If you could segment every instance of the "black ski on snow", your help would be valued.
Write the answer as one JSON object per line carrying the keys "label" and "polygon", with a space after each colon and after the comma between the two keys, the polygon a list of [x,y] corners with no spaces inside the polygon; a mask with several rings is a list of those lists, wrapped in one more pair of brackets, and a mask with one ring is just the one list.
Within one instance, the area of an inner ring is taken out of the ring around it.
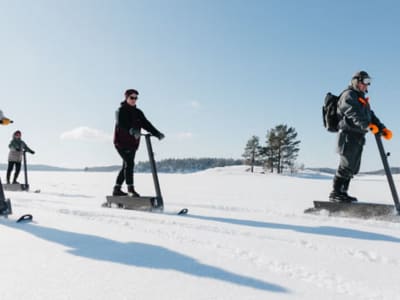
{"label": "black ski on snow", "polygon": [[189,211],[189,209],[187,208],[182,208],[182,209],[172,212],[167,212],[163,210],[156,210],[158,209],[152,210],[152,212],[165,214],[178,215],[187,215]]}
{"label": "black ski on snow", "polygon": [[[112,208],[113,206],[120,209],[129,209],[134,210],[151,212],[160,213],[166,213],[163,206],[158,206],[156,197],[142,196],[144,197],[120,196],[106,196],[107,202],[103,203],[102,207]],[[183,215],[188,214],[188,208],[182,208],[182,209],[172,214]]]}
{"label": "black ski on snow", "polygon": [[393,205],[360,202],[348,203],[339,202],[323,201],[314,201],[314,207],[305,210],[305,213],[312,213],[317,214],[322,211],[326,211],[330,216],[355,217],[360,218],[373,218],[382,219],[386,217],[393,218],[391,217],[396,217],[396,211]]}

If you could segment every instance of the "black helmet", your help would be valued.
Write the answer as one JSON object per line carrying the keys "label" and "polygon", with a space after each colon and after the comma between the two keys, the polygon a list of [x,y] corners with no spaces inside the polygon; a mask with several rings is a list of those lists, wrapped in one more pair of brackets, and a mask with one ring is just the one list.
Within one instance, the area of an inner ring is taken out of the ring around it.
{"label": "black helmet", "polygon": [[357,84],[361,82],[366,85],[370,85],[371,83],[371,78],[367,72],[365,71],[357,71],[353,76],[351,81],[351,85],[356,88]]}
{"label": "black helmet", "polygon": [[353,75],[352,79],[357,79],[361,81],[361,80],[365,78],[370,78],[371,80],[371,78],[367,72],[365,71],[359,71],[357,72]]}

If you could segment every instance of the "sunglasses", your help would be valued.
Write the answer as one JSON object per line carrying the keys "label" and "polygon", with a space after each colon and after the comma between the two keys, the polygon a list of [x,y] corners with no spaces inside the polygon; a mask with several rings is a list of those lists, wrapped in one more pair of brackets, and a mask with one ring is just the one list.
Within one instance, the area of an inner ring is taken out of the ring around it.
{"label": "sunglasses", "polygon": [[133,100],[137,100],[139,98],[136,96],[130,96],[129,98]]}
{"label": "sunglasses", "polygon": [[365,85],[370,85],[371,83],[371,79],[369,78],[364,78],[360,81]]}

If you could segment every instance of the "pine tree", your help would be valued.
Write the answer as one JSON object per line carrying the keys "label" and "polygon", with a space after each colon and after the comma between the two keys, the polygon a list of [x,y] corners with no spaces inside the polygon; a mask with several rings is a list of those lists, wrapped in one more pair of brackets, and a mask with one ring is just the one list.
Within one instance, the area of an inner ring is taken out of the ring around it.
{"label": "pine tree", "polygon": [[267,146],[263,148],[263,154],[266,162],[265,166],[273,172],[274,169],[277,169],[277,173],[281,173],[286,168],[292,169],[295,161],[298,155],[300,141],[296,140],[297,136],[297,133],[293,127],[289,127],[286,125],[281,124],[272,129],[267,132],[266,141]]}
{"label": "pine tree", "polygon": [[258,164],[259,164],[260,150],[259,139],[260,138],[256,136],[252,136],[248,141],[245,148],[245,152],[243,153],[242,157],[245,158],[245,163],[251,166],[251,172],[254,172],[254,166]]}

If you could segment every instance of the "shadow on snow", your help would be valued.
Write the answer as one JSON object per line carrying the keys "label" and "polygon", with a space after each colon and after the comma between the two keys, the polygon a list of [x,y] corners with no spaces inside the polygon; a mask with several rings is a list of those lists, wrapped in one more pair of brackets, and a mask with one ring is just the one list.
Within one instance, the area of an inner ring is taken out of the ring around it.
{"label": "shadow on snow", "polygon": [[395,237],[388,235],[353,229],[330,226],[319,226],[315,227],[298,225],[284,224],[258,221],[227,218],[196,215],[190,214],[184,217],[187,218],[191,218],[203,220],[220,222],[237,225],[254,227],[275,229],[280,230],[289,230],[309,234],[322,235],[355,239],[365,240],[380,241],[392,242],[396,243],[400,243],[400,238]]}
{"label": "shadow on snow", "polygon": [[238,274],[233,273],[214,266],[204,264],[199,262],[193,258],[160,246],[135,242],[120,242],[98,236],[66,231],[30,224],[23,224],[23,225],[6,222],[2,224],[13,228],[25,231],[47,241],[54,242],[72,249],[67,251],[74,255],[102,261],[112,262],[144,268],[155,269],[173,270],[195,276],[214,279],[252,288],[274,292],[287,293],[287,289],[281,286]]}

